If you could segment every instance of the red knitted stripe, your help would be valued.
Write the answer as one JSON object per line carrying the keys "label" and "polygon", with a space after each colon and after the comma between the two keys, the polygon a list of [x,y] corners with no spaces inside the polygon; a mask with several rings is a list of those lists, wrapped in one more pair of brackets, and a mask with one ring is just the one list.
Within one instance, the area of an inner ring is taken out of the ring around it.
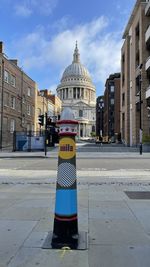
{"label": "red knitted stripe", "polygon": [[78,124],[78,121],[74,120],[61,120],[57,121],[57,124]]}

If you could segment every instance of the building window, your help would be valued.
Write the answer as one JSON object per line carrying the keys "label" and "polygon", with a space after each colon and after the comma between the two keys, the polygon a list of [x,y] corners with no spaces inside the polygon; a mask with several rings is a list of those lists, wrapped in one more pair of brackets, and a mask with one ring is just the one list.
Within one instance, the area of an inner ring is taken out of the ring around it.
{"label": "building window", "polygon": [[7,71],[5,69],[4,74],[4,81],[8,83],[9,81],[9,75]]}
{"label": "building window", "polygon": [[25,119],[26,118],[22,117],[22,122],[23,126],[25,123]]}
{"label": "building window", "polygon": [[122,106],[126,105],[125,104],[125,93],[122,93]]}
{"label": "building window", "polygon": [[16,77],[12,75],[10,77],[10,82],[13,87],[17,86],[16,85]]}
{"label": "building window", "polygon": [[31,115],[31,107],[28,103],[27,108],[27,114],[30,115]]}
{"label": "building window", "polygon": [[27,132],[31,131],[30,130],[30,124],[27,124]]}
{"label": "building window", "polygon": [[23,95],[22,100],[23,103],[25,103],[25,95]]}
{"label": "building window", "polygon": [[15,130],[15,121],[16,120],[12,119],[10,121],[10,131],[12,134]]}
{"label": "building window", "polygon": [[79,110],[79,117],[83,117],[83,110]]}
{"label": "building window", "polygon": [[11,96],[11,108],[14,109],[15,109],[16,100],[14,96]]}
{"label": "building window", "polygon": [[31,89],[32,88],[28,87],[27,94],[29,96],[31,96]]}
{"label": "building window", "polygon": [[110,87],[110,92],[113,93],[114,91],[114,86],[112,84]]}
{"label": "building window", "polygon": [[114,99],[112,98],[110,102],[111,102],[111,105],[114,105]]}
{"label": "building window", "polygon": [[9,106],[9,93],[5,92],[4,93],[4,106]]}

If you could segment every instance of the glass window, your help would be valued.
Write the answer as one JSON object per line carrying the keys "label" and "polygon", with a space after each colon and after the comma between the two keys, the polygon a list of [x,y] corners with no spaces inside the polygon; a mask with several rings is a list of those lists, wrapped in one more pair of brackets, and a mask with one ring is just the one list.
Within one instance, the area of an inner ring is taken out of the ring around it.
{"label": "glass window", "polygon": [[11,96],[11,108],[15,109],[16,100],[14,96]]}
{"label": "glass window", "polygon": [[4,81],[8,83],[9,81],[9,75],[7,71],[5,69],[4,74]]}
{"label": "glass window", "polygon": [[27,132],[31,131],[30,130],[30,124],[27,124]]}
{"label": "glass window", "polygon": [[25,103],[25,95],[23,95],[22,100],[23,103]]}
{"label": "glass window", "polygon": [[31,89],[32,88],[28,87],[27,95],[30,96],[31,96]]}
{"label": "glass window", "polygon": [[12,119],[10,121],[10,131],[12,134],[15,130],[15,121],[16,120]]}
{"label": "glass window", "polygon": [[30,115],[31,115],[31,107],[28,103],[27,108],[27,114]]}
{"label": "glass window", "polygon": [[79,117],[83,117],[83,110],[79,110]]}
{"label": "glass window", "polygon": [[8,119],[9,118],[5,117],[3,119],[3,129],[4,131],[8,131]]}
{"label": "glass window", "polygon": [[112,97],[111,101],[111,105],[114,105],[114,99]]}
{"label": "glass window", "polygon": [[114,90],[114,86],[112,84],[110,87],[110,90],[113,94]]}
{"label": "glass window", "polygon": [[126,105],[125,104],[125,93],[122,93],[122,106]]}
{"label": "glass window", "polygon": [[5,106],[9,106],[9,93],[5,92],[4,93],[4,104]]}
{"label": "glass window", "polygon": [[16,85],[16,77],[12,75],[11,74],[10,81],[11,84],[14,88]]}

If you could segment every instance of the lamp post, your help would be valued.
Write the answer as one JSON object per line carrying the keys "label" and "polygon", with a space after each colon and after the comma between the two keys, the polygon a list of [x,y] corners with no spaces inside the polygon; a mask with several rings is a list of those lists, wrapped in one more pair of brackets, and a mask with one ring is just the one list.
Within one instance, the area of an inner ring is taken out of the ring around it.
{"label": "lamp post", "polygon": [[99,102],[99,107],[100,119],[99,123],[100,121],[100,133],[99,131],[100,138],[99,136],[100,141],[102,141],[103,131],[102,123],[103,125],[102,120],[103,122],[103,113],[102,115],[103,111],[104,103],[102,97]]}
{"label": "lamp post", "polygon": [[140,143],[139,148],[140,155],[142,155],[142,149],[143,151],[142,144],[142,136],[143,132],[142,127],[142,96],[141,91],[142,77],[141,72],[143,64],[140,64],[139,70],[140,68],[139,83],[139,98],[140,112],[140,119],[139,117],[140,121],[140,125],[139,134],[139,139]]}
{"label": "lamp post", "polygon": [[0,127],[1,125],[0,134],[0,149],[2,149],[3,145],[3,117],[4,113],[3,115],[4,111],[4,106],[3,108],[4,102],[3,104],[4,98],[4,60],[2,60],[2,84],[1,88],[2,86],[1,99],[1,123]]}

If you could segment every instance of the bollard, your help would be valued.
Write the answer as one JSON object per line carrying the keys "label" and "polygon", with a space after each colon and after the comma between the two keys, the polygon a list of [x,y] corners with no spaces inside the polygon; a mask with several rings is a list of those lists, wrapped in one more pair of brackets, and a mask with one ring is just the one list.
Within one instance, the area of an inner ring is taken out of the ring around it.
{"label": "bollard", "polygon": [[72,111],[67,107],[62,113],[61,120],[57,122],[60,127],[60,134],[59,132],[60,138],[59,144],[58,165],[57,179],[56,190],[56,194],[55,213],[54,224],[52,240],[52,248],[61,248],[65,246],[69,247],[73,249],[77,248],[78,244],[78,228],[77,205],[77,201],[76,168],[76,152],[75,137],[77,132],[76,130],[78,122],[73,120],[73,116]]}
{"label": "bollard", "polygon": [[76,169],[76,150],[75,137],[77,133],[77,126],[78,122],[74,118],[73,111],[69,108],[65,108],[62,113],[60,120],[56,123],[60,126],[59,134],[60,138],[59,143],[58,166],[57,175],[56,191],[55,210],[54,219],[53,232],[50,232],[44,243],[43,248],[46,249],[50,248],[57,249],[61,249],[66,247],[70,249],[80,249],[82,250],[87,249],[87,233],[83,232],[78,233],[78,224],[77,201],[77,192]]}

